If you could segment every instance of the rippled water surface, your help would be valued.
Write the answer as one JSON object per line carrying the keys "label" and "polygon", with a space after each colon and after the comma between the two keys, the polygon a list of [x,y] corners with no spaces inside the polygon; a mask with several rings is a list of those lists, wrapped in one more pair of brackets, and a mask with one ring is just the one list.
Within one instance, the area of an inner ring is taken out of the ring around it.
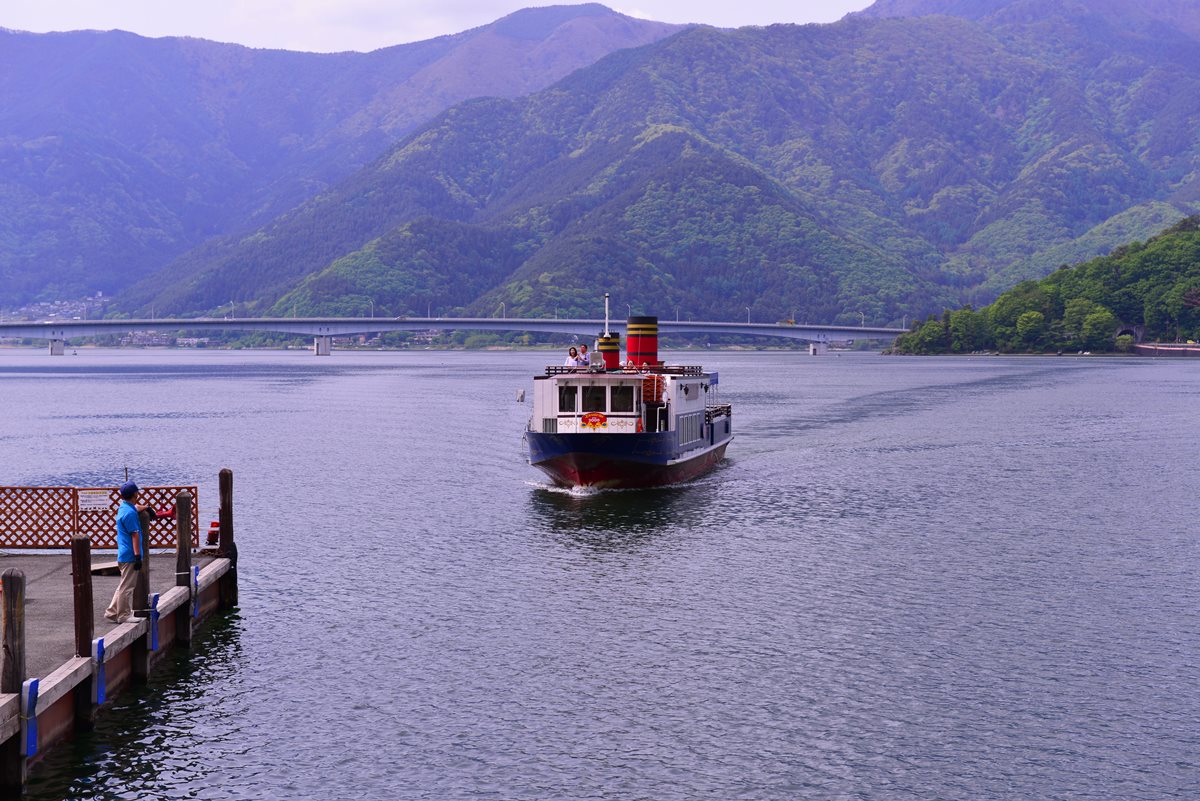
{"label": "rippled water surface", "polygon": [[864,354],[731,353],[669,354],[668,359],[720,369],[722,398],[734,404],[735,439],[718,471],[684,488],[577,496],[549,489],[525,462],[521,433],[530,409],[514,396],[555,353],[280,353],[92,351],[55,359],[35,350],[0,350],[0,484],[114,484],[127,464],[141,483],[199,483],[202,517],[215,509],[218,468],[234,468],[242,608],[207,628],[196,653],[170,661],[147,689],[124,695],[95,733],[56,750],[34,773],[32,799],[1200,799],[1200,558],[1197,553],[1200,363],[1129,359],[896,359]]}

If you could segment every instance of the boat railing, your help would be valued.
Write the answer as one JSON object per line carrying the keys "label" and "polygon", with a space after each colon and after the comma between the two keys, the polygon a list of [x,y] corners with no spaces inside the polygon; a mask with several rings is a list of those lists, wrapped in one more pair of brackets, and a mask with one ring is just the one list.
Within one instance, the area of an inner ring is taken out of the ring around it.
{"label": "boat railing", "polygon": [[601,366],[581,367],[558,365],[546,366],[545,375],[549,376],[569,374],[601,374],[624,375],[652,374],[659,375],[700,376],[705,374],[702,366],[696,365],[643,365],[639,367],[628,366],[613,370],[607,370]]}
{"label": "boat railing", "polygon": [[583,374],[603,372],[603,368],[599,369],[587,367],[583,367],[556,365],[546,366],[545,375],[549,376],[567,374]]}
{"label": "boat railing", "polygon": [[732,404],[714,404],[705,407],[705,423],[711,423],[715,418],[731,416],[732,408]]}

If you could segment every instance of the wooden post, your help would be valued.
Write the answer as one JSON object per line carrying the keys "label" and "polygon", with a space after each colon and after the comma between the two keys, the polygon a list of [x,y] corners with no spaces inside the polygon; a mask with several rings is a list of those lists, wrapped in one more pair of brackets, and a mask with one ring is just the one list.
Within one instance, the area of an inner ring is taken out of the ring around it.
{"label": "wooden post", "polygon": [[[26,676],[24,608],[25,604],[25,577],[22,572],[13,568],[7,568],[0,576],[0,590],[2,594],[2,653],[0,657],[0,693],[20,693]],[[23,791],[26,778],[26,762],[21,752],[21,735],[19,731],[0,745],[0,798],[18,798]]]}
{"label": "wooden post", "polygon": [[238,605],[238,595],[236,571],[237,563],[237,549],[234,539],[233,514],[233,472],[228,468],[222,468],[219,474],[219,492],[220,496],[219,517],[220,532],[219,537],[218,556],[231,559],[231,568],[220,581],[220,607],[226,609]]}
{"label": "wooden post", "polygon": [[[175,504],[177,527],[175,586],[191,588],[192,584],[191,549],[192,533],[192,507],[193,499],[190,493],[182,491],[177,494]],[[191,604],[186,604],[179,607],[174,614],[176,640],[183,647],[190,647],[192,636],[192,618]]]}
{"label": "wooden post", "polygon": [[[74,598],[75,640],[76,656],[89,657],[94,636],[94,602],[91,567],[90,539],[86,536],[78,535],[72,538],[72,567]],[[75,719],[76,730],[90,730],[94,725],[93,684],[96,677],[92,676],[80,682],[74,689]]]}
{"label": "wooden post", "polygon": [[138,617],[149,617],[150,563],[148,548],[149,540],[149,527],[151,519],[151,513],[149,509],[144,509],[138,512],[139,521],[142,531],[140,550],[142,558],[142,568],[136,575],[132,606],[134,615]]}
{"label": "wooden post", "polygon": [[77,656],[90,656],[92,639],[94,639],[94,609],[91,566],[90,537],[78,535],[72,538],[71,550],[74,599],[75,643]]}
{"label": "wooden post", "polygon": [[219,536],[218,555],[222,557],[227,556],[234,542],[233,523],[233,474],[229,468],[222,468],[219,474]]}
{"label": "wooden post", "polygon": [[[142,530],[141,543],[142,569],[137,571],[133,596],[133,615],[138,618],[149,619],[150,571],[150,562],[148,549],[151,514],[148,509],[139,511],[139,522]],[[149,626],[147,626],[147,633],[136,639],[130,646],[131,658],[131,672],[133,681],[143,683],[148,681],[150,671]]]}

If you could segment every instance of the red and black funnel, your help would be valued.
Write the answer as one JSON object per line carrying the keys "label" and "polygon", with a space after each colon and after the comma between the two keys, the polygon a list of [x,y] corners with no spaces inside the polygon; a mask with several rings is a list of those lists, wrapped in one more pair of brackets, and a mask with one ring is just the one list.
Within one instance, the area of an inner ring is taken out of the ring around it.
{"label": "red and black funnel", "polygon": [[656,316],[630,316],[627,320],[627,358],[636,366],[656,366],[660,364],[658,357],[658,320]]}

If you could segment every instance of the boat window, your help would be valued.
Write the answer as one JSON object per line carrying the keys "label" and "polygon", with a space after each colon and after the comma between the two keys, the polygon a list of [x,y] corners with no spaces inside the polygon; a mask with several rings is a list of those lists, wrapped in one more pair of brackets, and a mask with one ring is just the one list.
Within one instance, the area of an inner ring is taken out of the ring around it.
{"label": "boat window", "polygon": [[606,412],[606,386],[583,386],[582,405],[582,412]]}
{"label": "boat window", "polygon": [[574,413],[576,410],[577,385],[560,384],[558,388],[558,409],[560,413]]}
{"label": "boat window", "polygon": [[624,412],[634,412],[634,387],[627,385],[611,386],[611,397],[610,401],[611,411],[615,413]]}

